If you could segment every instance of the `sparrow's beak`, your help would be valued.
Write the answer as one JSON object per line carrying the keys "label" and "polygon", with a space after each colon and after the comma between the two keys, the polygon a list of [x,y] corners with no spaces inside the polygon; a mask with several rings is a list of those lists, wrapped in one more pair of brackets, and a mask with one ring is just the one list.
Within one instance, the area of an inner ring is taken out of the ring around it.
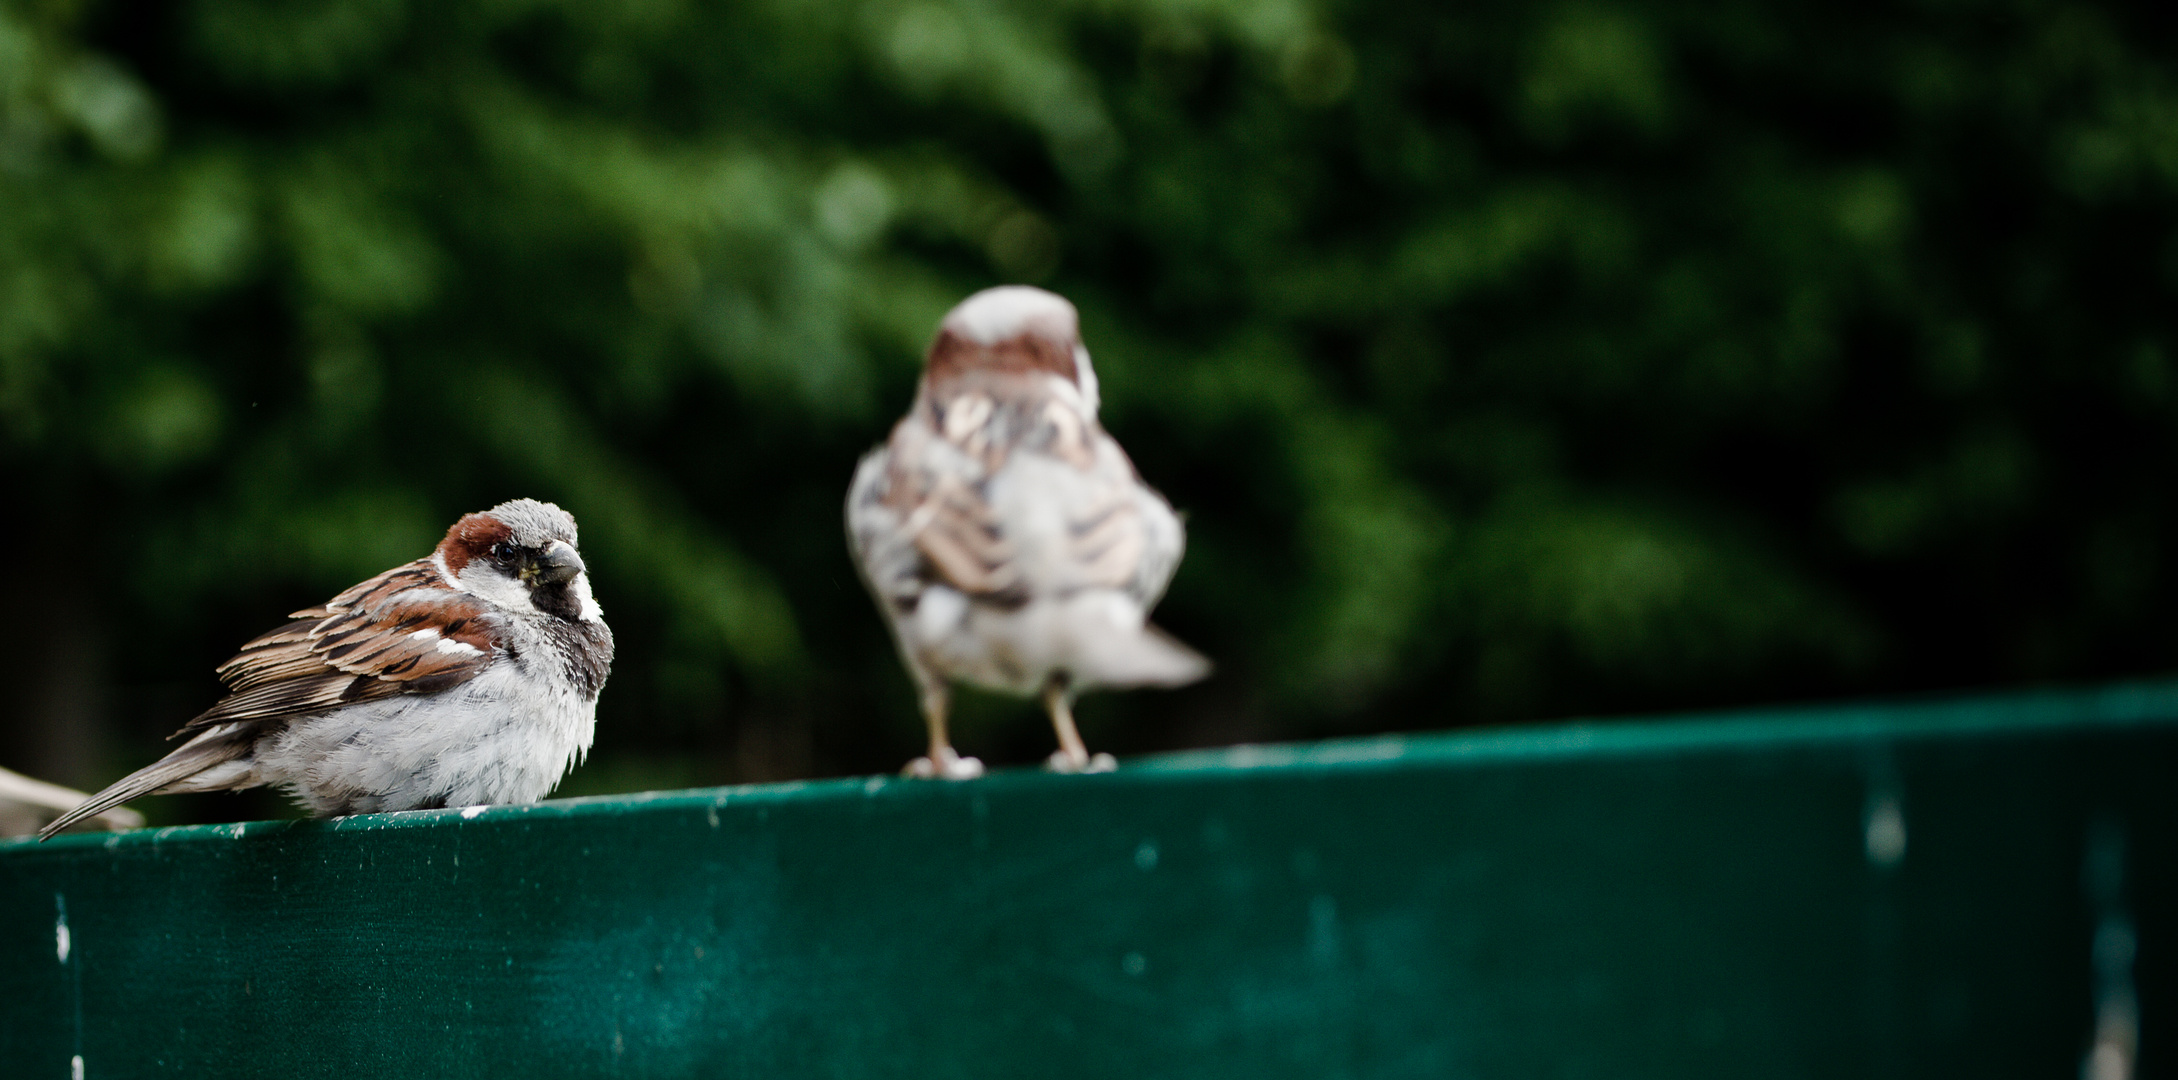
{"label": "sparrow's beak", "polygon": [[533,564],[524,570],[522,577],[532,579],[538,584],[564,584],[584,572],[586,567],[576,550],[564,541],[554,541]]}

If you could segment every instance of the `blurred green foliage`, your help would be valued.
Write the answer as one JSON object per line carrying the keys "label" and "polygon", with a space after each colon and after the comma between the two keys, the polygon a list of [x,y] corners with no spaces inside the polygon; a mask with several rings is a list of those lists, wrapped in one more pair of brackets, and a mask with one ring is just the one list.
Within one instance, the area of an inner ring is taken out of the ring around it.
{"label": "blurred green foliage", "polygon": [[[19,700],[4,747],[77,783],[102,784],[215,695],[208,669],[283,613],[420,552],[460,513],[524,494],[571,508],[621,648],[585,790],[891,768],[917,741],[911,694],[842,550],[838,506],[854,460],[903,408],[937,316],[976,287],[1031,280],[1074,298],[1106,384],[1107,422],[1190,519],[1192,551],[1159,618],[1222,665],[1203,687],[1089,702],[1090,737],[1116,750],[1550,715],[2122,674],[2171,663],[2174,290],[2178,292],[2178,20],[2157,10],[2049,0],[1928,0],[1900,5],[1619,2],[1428,4],[1139,0],[786,2],[219,0],[148,4],[0,0],[0,474],[12,566],[35,579],[8,638],[55,686]],[[1034,760],[1046,738],[1030,708],[972,700],[966,742],[1001,760]],[[114,724],[91,758],[53,758],[60,718]]]}

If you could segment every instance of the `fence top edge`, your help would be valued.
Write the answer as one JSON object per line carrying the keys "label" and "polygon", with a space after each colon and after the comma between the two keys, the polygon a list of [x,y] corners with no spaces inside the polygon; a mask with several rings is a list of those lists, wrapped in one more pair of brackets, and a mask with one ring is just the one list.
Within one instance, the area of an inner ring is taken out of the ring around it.
{"label": "fence top edge", "polygon": [[2073,689],[1818,704],[1620,719],[1589,718],[1433,733],[1366,736],[1309,743],[1253,744],[1170,753],[1129,760],[1118,773],[1063,778],[1032,769],[1007,769],[967,784],[938,784],[883,775],[548,800],[543,803],[360,815],[328,821],[266,821],[68,834],[41,845],[31,838],[0,839],[0,855],[183,842],[224,842],[290,831],[340,835],[515,820],[542,820],[635,812],[782,806],[879,797],[948,799],[1064,785],[1132,787],[1361,770],[1439,768],[1779,750],[1869,747],[1938,740],[2178,728],[2178,678]]}

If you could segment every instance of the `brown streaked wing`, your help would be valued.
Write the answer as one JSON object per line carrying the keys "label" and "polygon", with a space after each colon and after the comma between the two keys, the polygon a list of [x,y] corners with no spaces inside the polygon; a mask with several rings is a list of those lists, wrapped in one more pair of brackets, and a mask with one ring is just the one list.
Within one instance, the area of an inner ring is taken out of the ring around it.
{"label": "brown streaked wing", "polygon": [[1116,486],[1104,492],[1108,497],[1092,511],[1073,518],[1069,523],[1069,558],[1079,576],[1075,584],[1081,587],[1121,588],[1134,579],[1139,570],[1146,546],[1141,515],[1131,490]]}
{"label": "brown streaked wing", "polygon": [[[321,623],[312,634],[312,649],[328,665],[344,672],[398,682],[406,682],[454,673],[482,665],[497,648],[497,640],[484,618],[483,604],[468,595],[441,590],[417,591],[392,596],[375,608],[339,613]],[[449,651],[441,646],[448,641],[468,647]]]}
{"label": "brown streaked wing", "polygon": [[1001,535],[998,523],[985,500],[967,485],[952,477],[943,477],[906,519],[914,533],[916,546],[944,582],[972,596],[1000,593],[1018,584],[1018,572],[1012,561],[1012,548]]}
{"label": "brown streaked wing", "polygon": [[339,705],[385,697],[401,691],[401,684],[355,676],[321,667],[316,674],[288,679],[229,696],[183,726],[183,732],[228,722],[275,719],[325,710]]}
{"label": "brown streaked wing", "polygon": [[389,570],[349,588],[324,605],[324,609],[335,611],[370,606],[374,600],[414,588],[450,589],[430,559],[426,558]]}
{"label": "brown streaked wing", "polygon": [[[218,670],[231,694],[184,727],[184,731],[230,721],[272,719],[405,693],[434,693],[473,678],[499,651],[499,642],[478,600],[449,588],[428,561],[420,560],[356,585],[321,608],[298,612],[295,621],[254,639]],[[469,648],[442,649],[451,640]]]}

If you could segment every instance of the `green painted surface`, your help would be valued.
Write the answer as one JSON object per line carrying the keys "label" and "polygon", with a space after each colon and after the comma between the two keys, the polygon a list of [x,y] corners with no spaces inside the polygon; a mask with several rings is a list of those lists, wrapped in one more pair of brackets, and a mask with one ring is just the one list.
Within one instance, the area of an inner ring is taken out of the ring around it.
{"label": "green painted surface", "polygon": [[168,1075],[942,1077],[2077,1077],[2101,999],[2133,993],[2142,1019],[2141,1076],[2168,1075],[2178,878],[2178,685],[1981,701],[1531,729],[1178,755],[1087,778],[1011,772],[961,786],[882,779],[698,791],[490,810],[166,830],[0,846],[0,1055],[11,1077],[66,1077],[77,1054],[88,1078]]}

